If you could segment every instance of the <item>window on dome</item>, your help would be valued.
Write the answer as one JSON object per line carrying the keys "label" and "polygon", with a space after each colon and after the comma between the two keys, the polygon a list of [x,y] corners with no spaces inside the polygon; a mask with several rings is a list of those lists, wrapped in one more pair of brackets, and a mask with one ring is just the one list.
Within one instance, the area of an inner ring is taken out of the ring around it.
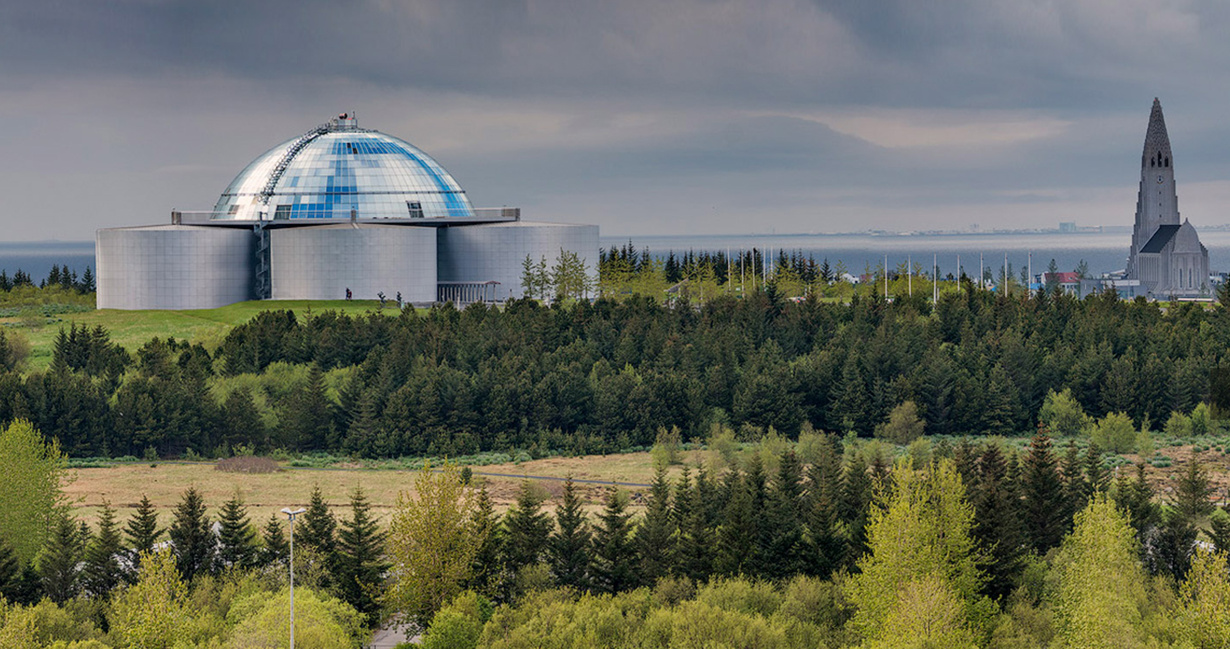
{"label": "window on dome", "polygon": [[290,217],[292,205],[278,205],[275,210],[274,219],[286,219]]}
{"label": "window on dome", "polygon": [[410,218],[424,218],[424,215],[421,202],[413,201],[407,201],[407,205]]}
{"label": "window on dome", "polygon": [[236,215],[241,205],[235,204],[229,206],[228,215]]}

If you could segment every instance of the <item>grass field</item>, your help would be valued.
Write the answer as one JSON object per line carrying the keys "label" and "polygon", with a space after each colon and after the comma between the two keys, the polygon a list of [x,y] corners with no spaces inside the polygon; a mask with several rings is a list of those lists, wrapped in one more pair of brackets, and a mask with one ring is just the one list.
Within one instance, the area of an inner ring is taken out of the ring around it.
{"label": "grass field", "polygon": [[[242,302],[215,309],[174,311],[162,310],[146,311],[96,310],[37,319],[17,316],[0,319],[0,324],[11,326],[29,341],[31,348],[27,369],[40,370],[49,366],[55,337],[60,329],[74,323],[92,327],[100,324],[110,332],[111,339],[132,352],[153,337],[169,337],[202,343],[211,348],[220,343],[230,329],[249,320],[262,311],[284,309],[290,309],[300,316],[310,311],[319,312],[329,310],[355,314],[378,310],[378,301],[358,300],[351,301],[341,300],[319,301],[295,300],[277,301],[271,300]],[[383,313],[394,315],[399,311],[393,306],[384,308]]]}
{"label": "grass field", "polygon": [[[147,495],[160,512],[165,525],[184,490],[193,485],[201,492],[212,514],[225,501],[238,492],[248,505],[253,520],[262,521],[284,507],[305,505],[313,488],[318,485],[338,516],[345,516],[349,493],[357,486],[362,486],[380,517],[385,519],[396,503],[399,492],[412,493],[416,470],[376,469],[344,464],[322,469],[284,467],[277,472],[264,474],[241,474],[218,471],[213,463],[161,463],[152,466],[147,463],[121,464],[106,468],[84,468],[72,470],[76,479],[65,489],[79,516],[92,523],[105,499],[119,510],[120,519],[126,520],[143,495]],[[570,475],[576,479],[645,484],[653,478],[653,459],[649,453],[630,453],[601,456],[563,457],[471,467],[475,474],[485,481],[499,511],[513,503],[523,475],[562,479]],[[1173,484],[1195,450],[1190,444],[1162,447],[1158,451],[1174,461],[1168,466],[1147,465],[1149,478],[1159,499],[1165,501],[1173,491]],[[1216,487],[1215,498],[1220,503],[1230,496],[1230,456],[1207,449],[1199,454]],[[597,511],[610,486],[594,484],[577,484],[590,510]],[[563,484],[560,480],[535,480],[548,494],[548,509],[561,497]],[[716,452],[696,450],[683,452],[682,460],[690,465],[715,461]],[[644,487],[623,486],[633,494],[633,509],[643,506]],[[1125,455],[1121,470],[1134,471],[1131,465],[1140,459],[1134,455]],[[670,476],[676,478],[682,467],[672,466]]]}
{"label": "grass field", "polygon": [[[280,471],[264,474],[241,474],[218,471],[212,462],[196,463],[144,463],[122,464],[110,467],[73,469],[75,480],[67,486],[66,491],[79,516],[92,523],[105,499],[119,510],[119,518],[126,520],[143,495],[147,496],[160,512],[161,520],[168,521],[184,490],[193,485],[201,492],[212,513],[236,493],[242,496],[253,519],[262,521],[283,507],[306,504],[314,487],[319,486],[327,501],[343,516],[349,493],[357,486],[362,487],[382,519],[394,507],[399,492],[412,493],[416,471],[406,470],[377,470],[352,467],[317,469],[284,467]],[[621,455],[550,458],[526,462],[473,467],[476,476],[497,473],[515,477],[483,477],[498,509],[505,509],[514,499],[523,476],[539,476],[562,479],[571,474],[576,479],[648,484],[653,478],[653,463],[649,453],[630,453]],[[595,510],[609,486],[580,484],[579,489]],[[550,480],[534,481],[543,487],[554,502],[561,495],[563,482]],[[689,463],[703,458],[703,451],[684,453]],[[626,487],[631,492],[642,492],[642,488]],[[679,467],[673,467],[672,475],[677,474]]]}

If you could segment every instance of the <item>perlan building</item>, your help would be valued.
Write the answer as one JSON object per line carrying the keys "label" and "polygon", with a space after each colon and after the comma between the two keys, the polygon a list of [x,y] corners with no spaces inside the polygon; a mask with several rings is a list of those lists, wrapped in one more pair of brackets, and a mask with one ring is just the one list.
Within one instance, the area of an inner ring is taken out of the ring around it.
{"label": "perlan building", "polygon": [[207,309],[252,299],[377,299],[379,295],[412,303],[496,301],[522,296],[521,278],[525,257],[555,265],[561,254],[576,255],[592,278],[597,273],[598,226],[521,221],[519,208],[473,208],[458,182],[430,156],[403,140],[360,127],[352,115],[344,115],[274,147],[250,163],[224,191],[211,212],[172,212],[171,224],[105,229],[97,231],[97,307],[123,309]]}

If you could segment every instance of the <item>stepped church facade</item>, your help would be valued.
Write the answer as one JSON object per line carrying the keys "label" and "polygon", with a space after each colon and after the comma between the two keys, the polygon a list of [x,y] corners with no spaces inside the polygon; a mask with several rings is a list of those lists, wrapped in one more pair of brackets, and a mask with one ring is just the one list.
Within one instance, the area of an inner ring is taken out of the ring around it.
{"label": "stepped church facade", "polygon": [[1174,161],[1160,101],[1154,98],[1141,160],[1141,171],[1134,229],[1125,277],[1137,294],[1156,299],[1209,297],[1210,293],[1208,251],[1200,241],[1197,231],[1187,220],[1181,220],[1178,208]]}

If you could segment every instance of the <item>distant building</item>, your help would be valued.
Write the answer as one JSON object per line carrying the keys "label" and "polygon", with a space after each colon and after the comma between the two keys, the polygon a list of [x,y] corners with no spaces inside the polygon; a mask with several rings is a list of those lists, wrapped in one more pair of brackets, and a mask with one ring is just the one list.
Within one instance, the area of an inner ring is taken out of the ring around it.
{"label": "distant building", "polygon": [[1065,293],[1076,296],[1080,296],[1080,286],[1081,280],[1079,274],[1074,272],[1063,272],[1049,273],[1042,273],[1041,279],[1044,286],[1055,284]]}
{"label": "distant building", "polygon": [[1077,231],[1077,226],[1075,222],[1059,222],[1059,231],[1063,233],[1073,233]]}
{"label": "distant building", "polygon": [[1160,102],[1155,97],[1145,139],[1135,223],[1126,274],[1126,280],[1138,280],[1141,294],[1156,299],[1201,297],[1210,295],[1208,251],[1201,243],[1195,228],[1186,220],[1180,221],[1172,152]]}
{"label": "distant building", "polygon": [[97,232],[97,307],[123,309],[205,309],[251,299],[396,299],[413,303],[452,302],[460,304],[501,301],[522,296],[522,278],[526,258],[553,266],[561,259],[579,262],[588,278],[597,277],[598,233],[597,226],[521,221],[519,208],[474,208],[456,180],[426,153],[395,137],[359,127],[354,116],[345,114],[276,146],[249,164],[222,194],[211,212],[172,212],[171,224],[103,229]]}

